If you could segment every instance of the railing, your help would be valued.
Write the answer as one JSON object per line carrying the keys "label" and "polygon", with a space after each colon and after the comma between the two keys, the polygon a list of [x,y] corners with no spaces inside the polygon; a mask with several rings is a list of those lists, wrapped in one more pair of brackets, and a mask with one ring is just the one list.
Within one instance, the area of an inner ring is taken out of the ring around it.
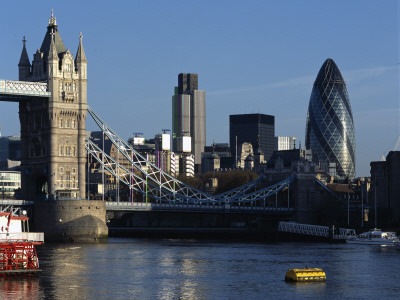
{"label": "railing", "polygon": [[36,243],[44,243],[44,233],[42,232],[21,232],[17,233],[0,233],[0,243],[9,242],[20,242],[20,241]]}
{"label": "railing", "polygon": [[34,201],[21,200],[7,199],[1,199],[0,202],[0,206],[2,205],[6,205],[23,206],[30,206],[34,205]]}
{"label": "railing", "polygon": [[0,93],[14,95],[22,95],[33,96],[46,97],[50,97],[51,93],[47,91],[47,83],[35,82],[16,81],[6,80],[0,80]]}
{"label": "railing", "polygon": [[241,212],[251,212],[262,213],[266,212],[271,213],[285,213],[285,214],[294,212],[294,208],[278,207],[237,206],[225,203],[225,204],[218,203],[210,204],[174,204],[134,202],[118,202],[106,201],[106,210],[111,211],[179,211],[208,211]]}
{"label": "railing", "polygon": [[[296,223],[292,222],[280,222],[278,227],[278,231],[285,232],[301,234],[305,235],[325,237],[329,237],[330,233],[330,228],[327,226],[322,226]],[[332,234],[334,239],[346,239],[352,237],[356,235],[354,229],[339,228],[339,235]]]}

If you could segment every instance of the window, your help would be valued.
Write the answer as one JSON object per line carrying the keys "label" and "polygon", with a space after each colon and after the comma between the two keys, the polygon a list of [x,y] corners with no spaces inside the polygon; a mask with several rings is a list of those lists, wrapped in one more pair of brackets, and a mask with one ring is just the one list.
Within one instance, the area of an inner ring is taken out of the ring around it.
{"label": "window", "polygon": [[61,117],[59,120],[59,127],[62,128],[63,128],[63,120]]}

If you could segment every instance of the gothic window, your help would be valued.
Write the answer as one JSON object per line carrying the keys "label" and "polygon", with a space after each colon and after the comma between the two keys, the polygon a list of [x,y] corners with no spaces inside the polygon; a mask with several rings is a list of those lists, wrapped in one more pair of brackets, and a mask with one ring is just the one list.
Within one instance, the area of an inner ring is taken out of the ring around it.
{"label": "gothic window", "polygon": [[60,91],[63,91],[63,84],[64,83],[60,82],[60,88],[59,86]]}
{"label": "gothic window", "polygon": [[71,121],[72,127],[73,128],[75,129],[76,127],[76,121],[74,120]]}
{"label": "gothic window", "polygon": [[67,180],[66,185],[67,186],[65,187],[70,188],[71,176],[70,172],[68,170],[66,173],[66,182]]}
{"label": "gothic window", "polygon": [[72,168],[72,173],[75,174],[76,173],[76,169],[74,168]]}
{"label": "gothic window", "polygon": [[40,129],[41,127],[41,117],[40,115],[36,115],[35,122],[35,129]]}
{"label": "gothic window", "polygon": [[75,180],[75,176],[73,176],[72,179],[72,184],[73,186],[71,187],[75,188],[76,187]]}
{"label": "gothic window", "polygon": [[72,68],[71,64],[66,64],[64,68],[66,72],[71,72]]}
{"label": "gothic window", "polygon": [[66,156],[71,156],[71,147],[70,146],[66,146]]}
{"label": "gothic window", "polygon": [[76,147],[73,147],[73,151],[72,156],[75,157],[76,155]]}
{"label": "gothic window", "polygon": [[64,147],[62,144],[60,147],[60,156],[64,156]]}
{"label": "gothic window", "polygon": [[61,117],[59,120],[59,127],[62,128],[63,128],[63,120]]}
{"label": "gothic window", "polygon": [[[59,170],[60,173],[64,173],[64,168],[62,167],[60,167]],[[61,178],[62,178],[62,177],[61,176]]]}
{"label": "gothic window", "polygon": [[41,146],[40,141],[36,138],[33,139],[33,143],[34,155],[36,156],[40,156],[41,154]]}

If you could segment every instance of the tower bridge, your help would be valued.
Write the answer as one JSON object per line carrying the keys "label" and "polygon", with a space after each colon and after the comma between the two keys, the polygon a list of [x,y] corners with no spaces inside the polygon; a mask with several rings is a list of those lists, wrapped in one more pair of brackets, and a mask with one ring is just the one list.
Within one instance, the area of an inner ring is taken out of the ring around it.
{"label": "tower bridge", "polygon": [[[21,131],[21,182],[24,205],[35,205],[34,216],[36,231],[44,231],[47,240],[97,240],[107,236],[106,211],[114,214],[140,212],[219,213],[230,213],[259,216],[259,215],[292,217],[302,199],[302,195],[310,192],[305,190],[304,179],[300,184],[294,174],[269,187],[260,188],[261,178],[230,191],[217,195],[211,195],[187,185],[159,169],[137,152],[103,121],[87,104],[87,62],[80,33],[77,52],[75,58],[65,46],[61,38],[55,18],[52,13],[42,45],[36,52],[32,64],[28,57],[25,37],[19,64],[19,81],[0,80],[0,101],[18,102]],[[132,200],[126,203],[89,200],[86,190],[86,159],[89,154],[100,163],[103,173],[108,172],[134,192],[141,194],[146,201],[137,203]],[[103,149],[86,137],[86,119],[88,112],[103,133],[115,146],[120,155],[130,163],[131,167],[127,168],[105,153]],[[278,193],[283,193],[288,200],[278,202]],[[296,189],[296,195],[291,190],[294,183]],[[293,201],[297,196],[298,202]]]}

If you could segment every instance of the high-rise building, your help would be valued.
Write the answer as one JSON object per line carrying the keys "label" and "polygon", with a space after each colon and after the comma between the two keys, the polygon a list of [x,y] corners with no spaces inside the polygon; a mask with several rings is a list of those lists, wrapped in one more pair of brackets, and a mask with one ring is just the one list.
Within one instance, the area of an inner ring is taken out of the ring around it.
{"label": "high-rise building", "polygon": [[[172,135],[173,139],[185,136],[191,136],[192,152],[194,155],[195,170],[200,172],[201,160],[201,154],[204,150],[204,147],[206,143],[206,128],[205,95],[205,91],[201,90],[198,90],[198,74],[179,73],[178,78],[178,87],[175,88],[175,94],[172,98]],[[176,151],[176,141],[174,141],[174,146],[173,151]]]}
{"label": "high-rise building", "polygon": [[229,115],[230,125],[230,145],[232,156],[236,157],[239,146],[246,142],[251,143],[255,152],[261,150],[264,155],[264,159],[268,160],[271,156],[274,150],[275,125],[274,116],[262,114],[242,114],[238,115]]}
{"label": "high-rise building", "polygon": [[295,149],[295,142],[296,138],[294,137],[280,136],[276,136],[275,139],[275,151],[290,150]]}
{"label": "high-rise building", "polygon": [[336,163],[336,173],[338,178],[349,178],[351,179],[355,177],[355,139],[354,126],[351,106],[345,82],[342,75],[335,62],[331,59],[327,59],[322,66],[314,83],[313,89],[311,94],[307,116],[305,141],[306,145],[306,149],[312,150],[313,160],[324,170],[328,171],[330,163]]}

